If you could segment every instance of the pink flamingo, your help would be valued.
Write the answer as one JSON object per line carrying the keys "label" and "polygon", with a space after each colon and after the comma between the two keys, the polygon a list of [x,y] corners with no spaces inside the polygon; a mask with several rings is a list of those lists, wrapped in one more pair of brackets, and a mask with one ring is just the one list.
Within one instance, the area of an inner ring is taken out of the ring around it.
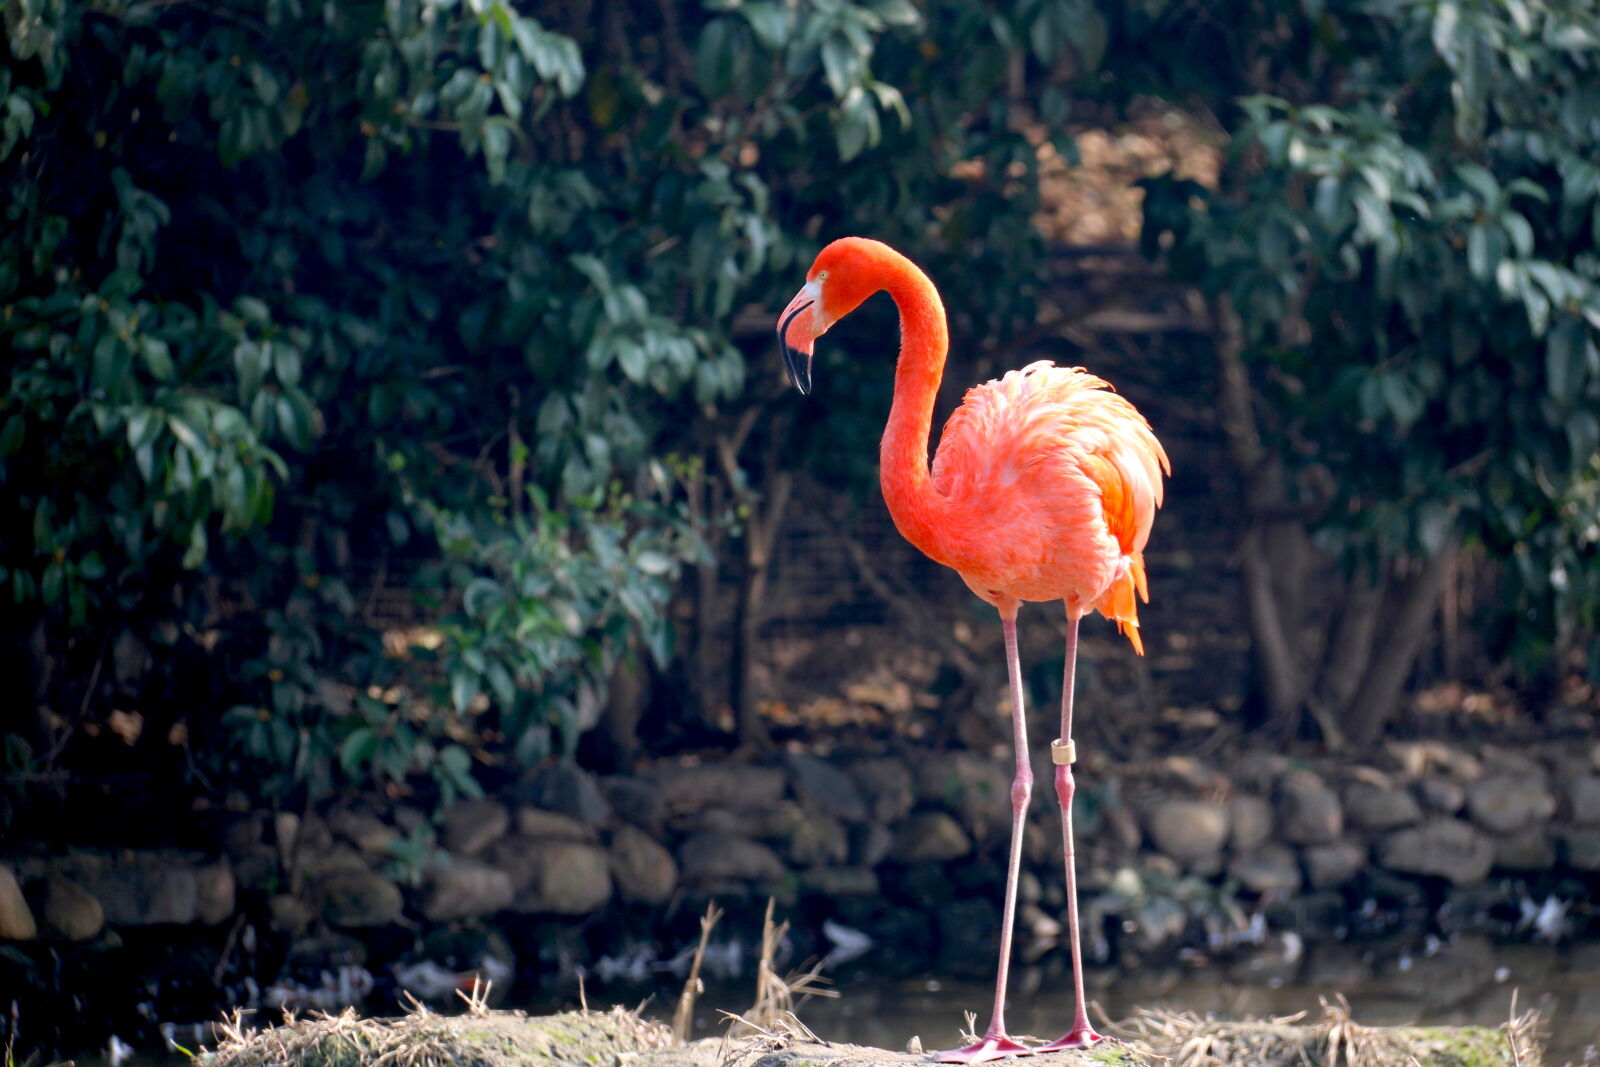
{"label": "pink flamingo", "polygon": [[[880,483],[890,514],[901,534],[929,557],[956,570],[976,595],[996,608],[1002,620],[1009,676],[1016,769],[1011,792],[1013,821],[993,1011],[984,1037],[969,1046],[936,1054],[941,1063],[979,1063],[1004,1057],[1087,1047],[1102,1039],[1088,1023],[1083,987],[1071,813],[1073,793],[1072,699],[1079,619],[1094,609],[1113,620],[1142,655],[1135,596],[1148,600],[1142,556],[1170,467],[1163,449],[1138,411],[1097,376],[1042,361],[970,389],[945,426],[930,472],[927,459],[932,413],[948,350],[947,320],[935,286],[909,259],[878,241],[844,237],[821,250],[802,288],[779,319],[778,335],[791,381],[803,393],[809,393],[814,340],[879,290],[887,290],[899,309],[902,338],[892,405],[880,451]],[[1070,1030],[1057,1041],[1034,1049],[1012,1040],[1003,1021],[1025,812],[1034,781],[1028,754],[1016,622],[1020,601],[1065,602],[1067,629],[1061,734],[1050,746],[1062,823],[1076,1018]]]}

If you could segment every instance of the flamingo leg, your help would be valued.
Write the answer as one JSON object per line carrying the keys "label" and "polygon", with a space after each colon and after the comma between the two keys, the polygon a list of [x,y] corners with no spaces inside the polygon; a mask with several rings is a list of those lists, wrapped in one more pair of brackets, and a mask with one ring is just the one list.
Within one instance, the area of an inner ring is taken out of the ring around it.
{"label": "flamingo leg", "polygon": [[1001,609],[1007,657],[1015,750],[1015,775],[1011,790],[1013,817],[1007,882],[1004,900],[995,996],[990,1023],[981,1039],[969,1046],[937,1053],[934,1058],[941,1063],[977,1064],[1007,1057],[1030,1055],[1032,1050],[1010,1038],[1004,1023],[1004,1009],[1011,952],[1023,837],[1023,824],[1033,785],[1033,775],[1028,754],[1021,673],[1016,630],[1016,608],[1014,604],[1008,609]]}
{"label": "flamingo leg", "polygon": [[1073,973],[1075,1012],[1072,1028],[1058,1040],[1039,1048],[1040,1053],[1089,1047],[1104,1039],[1088,1024],[1081,957],[1081,942],[1078,911],[1073,832],[1071,812],[1075,786],[1071,764],[1073,753],[1071,740],[1078,628],[1079,618],[1068,615],[1061,736],[1053,747],[1053,759],[1062,751],[1064,761],[1056,764],[1054,780],[1062,817],[1069,942]]}

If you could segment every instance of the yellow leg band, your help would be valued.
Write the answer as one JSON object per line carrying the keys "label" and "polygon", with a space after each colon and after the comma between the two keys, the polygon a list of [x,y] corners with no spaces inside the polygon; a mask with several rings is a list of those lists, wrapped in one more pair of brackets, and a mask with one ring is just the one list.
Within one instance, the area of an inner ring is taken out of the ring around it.
{"label": "yellow leg band", "polygon": [[1074,764],[1076,759],[1075,743],[1070,740],[1056,739],[1051,742],[1050,750],[1052,763],[1059,766]]}

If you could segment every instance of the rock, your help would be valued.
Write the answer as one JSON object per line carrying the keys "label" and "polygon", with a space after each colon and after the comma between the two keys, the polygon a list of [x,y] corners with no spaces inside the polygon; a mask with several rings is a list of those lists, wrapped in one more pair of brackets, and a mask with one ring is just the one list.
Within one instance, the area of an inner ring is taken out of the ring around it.
{"label": "rock", "polygon": [[760,839],[788,839],[809,816],[796,804],[789,801],[779,801],[767,806],[735,810],[721,807],[710,807],[669,819],[671,827],[685,834],[705,832]]}
{"label": "rock", "polygon": [[1544,827],[1530,827],[1517,832],[1492,836],[1494,851],[1494,866],[1499,869],[1523,871],[1540,871],[1553,869],[1556,861],[1555,843]]}
{"label": "rock", "polygon": [[329,829],[337,836],[354,846],[365,855],[373,857],[386,857],[390,852],[390,846],[400,839],[398,831],[372,813],[347,809],[341,809],[330,813],[327,819]]}
{"label": "rock", "polygon": [[1353,826],[1369,832],[1381,832],[1415,824],[1422,820],[1422,811],[1415,797],[1409,792],[1390,786],[1368,781],[1358,780],[1350,783],[1344,791],[1344,812]]}
{"label": "rock", "polygon": [[1302,881],[1300,868],[1293,853],[1285,846],[1278,844],[1269,844],[1250,854],[1236,859],[1228,867],[1229,874],[1248,890],[1258,894],[1275,893],[1293,893],[1299,889]]}
{"label": "rock", "polygon": [[945,862],[966,856],[972,849],[972,841],[956,820],[947,813],[940,811],[920,811],[914,813],[896,828],[889,858],[903,864],[934,862]]}
{"label": "rock", "polygon": [[389,879],[365,867],[344,866],[326,870],[308,881],[308,897],[316,914],[329,925],[348,927],[368,927],[386,925],[400,921],[403,911],[403,898],[399,888]]}
{"label": "rock", "polygon": [[[1015,769],[1010,762],[983,757],[966,751],[928,753],[914,765],[914,774],[919,800],[940,805],[956,813],[962,825],[979,841],[1008,837],[1012,815],[1010,793]],[[1035,792],[1049,790],[1042,776]]]}
{"label": "rock", "polygon": [[873,868],[888,858],[894,844],[894,833],[885,825],[874,821],[849,827],[850,837],[850,862],[855,866]]}
{"label": "rock", "polygon": [[692,835],[683,842],[678,853],[681,877],[685,883],[698,885],[727,880],[736,881],[775,882],[785,877],[787,869],[780,858],[768,847],[750,839],[724,834],[704,832]]}
{"label": "rock", "polygon": [[436,837],[432,821],[428,813],[413,805],[403,804],[395,806],[391,814],[391,819],[398,831],[405,835],[413,837],[427,837],[430,841]]}
{"label": "rock", "polygon": [[[1110,843],[1119,853],[1130,855],[1138,851],[1143,840],[1143,836],[1136,814],[1128,805],[1118,802],[1102,808],[1102,839]],[[1079,808],[1074,807],[1074,822],[1078,821]],[[1237,825],[1232,822],[1232,812],[1230,807],[1230,826]]]}
{"label": "rock", "polygon": [[1343,832],[1343,813],[1337,797],[1318,775],[1308,770],[1295,770],[1284,776],[1278,785],[1279,829],[1284,840],[1297,844],[1325,844],[1338,840]]}
{"label": "rock", "polygon": [[599,784],[602,792],[619,818],[648,831],[658,830],[664,822],[666,815],[666,805],[660,790],[656,785],[635,777],[618,775],[601,778]]}
{"label": "rock", "polygon": [[0,940],[31,941],[38,936],[38,928],[31,909],[23,894],[20,884],[9,866],[0,864]]}
{"label": "rock", "polygon": [[1574,775],[1567,783],[1565,793],[1572,823],[1581,826],[1600,825],[1600,775],[1590,774]]}
{"label": "rock", "polygon": [[770,807],[783,797],[787,784],[784,771],[773,767],[675,762],[658,764],[650,771],[650,779],[654,781],[669,814],[699,811],[708,807],[722,807],[734,810],[752,810]]}
{"label": "rock", "polygon": [[805,812],[784,843],[784,853],[789,863],[801,867],[817,867],[836,866],[847,862],[849,857],[849,835],[844,824],[837,819],[819,812]]}
{"label": "rock", "polygon": [[[314,855],[328,849],[333,843],[333,834],[326,821],[313,813],[294,825],[288,838],[280,838],[280,848],[286,843],[291,846],[302,856]],[[280,813],[277,819],[282,820],[285,813]],[[291,825],[285,822],[280,825]]]}
{"label": "rock", "polygon": [[506,834],[510,824],[509,812],[502,804],[487,798],[459,800],[444,812],[441,831],[441,841],[445,849],[454,856],[477,856]]}
{"label": "rock", "polygon": [[877,897],[880,893],[880,884],[876,873],[869,869],[858,867],[813,868],[799,874],[799,886],[805,893],[831,898],[858,897]]}
{"label": "rock", "polygon": [[1477,758],[1457,748],[1439,741],[1389,742],[1386,747],[1407,778],[1420,778],[1436,768],[1453,779],[1470,782],[1481,774],[1481,763]]}
{"label": "rock", "polygon": [[447,863],[437,864],[430,869],[422,905],[423,916],[433,922],[445,922],[488,915],[508,908],[516,895],[510,873],[472,858],[452,856]]}
{"label": "rock", "polygon": [[36,909],[41,935],[48,939],[78,942],[93,940],[101,931],[105,925],[104,910],[99,901],[93,894],[71,879],[60,875],[50,875],[34,884]]}
{"label": "rock", "polygon": [[309,859],[305,871],[307,877],[315,879],[336,871],[368,871],[373,869],[368,860],[352,847],[341,844]]}
{"label": "rock", "polygon": [[848,770],[866,804],[868,819],[886,826],[899,822],[910,813],[916,802],[915,784],[909,768],[900,760],[888,758],[876,758],[856,762]]}
{"label": "rock", "polygon": [[1219,856],[1229,833],[1228,808],[1220,804],[1200,800],[1170,799],[1157,803],[1147,814],[1146,831],[1157,849],[1163,854],[1186,864],[1195,861]]}
{"label": "rock", "polygon": [[1264,798],[1236,793],[1228,802],[1229,844],[1236,856],[1246,854],[1256,849],[1270,839],[1273,829],[1272,807]]}
{"label": "rock", "polygon": [[289,894],[274,894],[268,900],[268,912],[273,930],[295,936],[302,934],[309,928],[316,917],[312,909],[304,900]]}
{"label": "rock", "polygon": [[1461,820],[1440,818],[1415,826],[1392,831],[1378,839],[1375,850],[1377,862],[1390,870],[1407,874],[1445,877],[1456,885],[1474,885],[1488,875],[1494,859],[1494,846],[1482,832]]}
{"label": "rock", "polygon": [[588,826],[599,827],[611,819],[611,809],[593,776],[570,762],[559,762],[536,767],[517,791],[521,799],[535,807],[568,816]]}
{"label": "rock", "polygon": [[1253,747],[1234,751],[1229,761],[1229,772],[1234,786],[1244,792],[1259,793],[1270,793],[1279,778],[1288,773],[1292,766],[1290,758],[1280,751]]}
{"label": "rock", "polygon": [[1583,871],[1600,871],[1600,829],[1582,828],[1571,828],[1558,835],[1562,861],[1571,868]]}
{"label": "rock", "polygon": [[667,849],[644,832],[630,825],[622,825],[613,835],[609,852],[609,868],[617,891],[623,900],[653,905],[663,904],[670,898],[678,883],[678,865]]}
{"label": "rock", "polygon": [[594,845],[567,841],[506,839],[495,848],[494,863],[510,875],[516,894],[510,909],[519,912],[565,915],[585,915],[600,909],[610,900],[613,890],[608,854]]}
{"label": "rock", "polygon": [[197,868],[196,873],[196,917],[202,924],[215,925],[231,917],[235,910],[236,885],[230,865],[224,861]]}
{"label": "rock", "polygon": [[1465,803],[1465,789],[1460,783],[1444,778],[1425,778],[1415,782],[1412,787],[1419,802],[1425,809],[1445,815],[1452,816],[1461,811]]}
{"label": "rock", "polygon": [[1555,799],[1539,780],[1528,776],[1512,775],[1495,775],[1482,778],[1472,783],[1466,791],[1467,812],[1475,823],[1493,833],[1504,834],[1547,821],[1555,812]]}
{"label": "rock", "polygon": [[1230,783],[1224,776],[1208,764],[1189,755],[1170,755],[1160,759],[1155,768],[1155,772],[1180,787],[1180,791],[1205,794],[1228,788]]}
{"label": "rock", "polygon": [[278,887],[282,880],[281,872],[276,852],[269,854],[235,856],[231,864],[237,889],[247,892],[270,893]]}
{"label": "rock", "polygon": [[197,866],[192,858],[168,851],[120,853],[115,859],[85,854],[76,855],[75,877],[85,889],[101,902],[107,924],[115,925],[186,925],[197,921],[200,901]]}
{"label": "rock", "polygon": [[1368,863],[1368,852],[1364,846],[1350,841],[1340,841],[1329,844],[1308,846],[1304,848],[1302,856],[1308,883],[1315,890],[1329,889],[1344,885]]}
{"label": "rock", "polygon": [[225,853],[231,856],[251,855],[271,851],[270,847],[265,842],[265,816],[247,816],[231,820],[223,831],[222,848]]}
{"label": "rock", "polygon": [[866,805],[852,777],[837,767],[815,756],[800,752],[785,752],[784,757],[795,794],[806,807],[845,822],[861,822],[867,817]]}
{"label": "rock", "polygon": [[592,828],[568,816],[531,807],[520,807],[516,814],[517,833],[529,839],[561,840],[585,843],[594,843],[598,837]]}

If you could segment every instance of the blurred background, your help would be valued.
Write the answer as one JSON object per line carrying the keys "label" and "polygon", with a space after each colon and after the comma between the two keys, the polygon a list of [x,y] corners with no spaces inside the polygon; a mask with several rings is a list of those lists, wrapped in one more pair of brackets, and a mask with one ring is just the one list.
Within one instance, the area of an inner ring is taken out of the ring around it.
{"label": "blurred background", "polygon": [[[882,508],[874,469],[896,347],[894,307],[879,297],[819,343],[814,397],[787,387],[771,331],[820,246],[847,233],[884,239],[918,261],[944,293],[953,339],[939,421],[968,386],[1039,358],[1089,367],[1140,406],[1175,468],[1150,545],[1144,659],[1100,621],[1086,625],[1079,688],[1086,940],[1111,1014],[1158,1001],[1208,1010],[1298,1010],[1334,988],[1401,1018],[1504,1020],[1512,988],[1543,1007],[1573,1060],[1600,1029],[1593,900],[1600,863],[1600,559],[1600,16],[1587,4],[1519,0],[671,0],[299,2],[5,0],[0,115],[0,677],[0,1002],[8,1041],[57,1053],[204,1021],[229,1004],[392,1007],[399,989],[438,996],[480,974],[527,1006],[649,993],[719,899],[729,961],[748,955],[769,895],[790,915],[793,963],[816,956],[899,1005],[856,1012],[914,1031],[928,983],[991,973],[1010,769],[1000,631],[990,609],[899,539]],[[1060,873],[1053,808],[1030,827],[1022,998],[1060,991]],[[1047,605],[1023,612],[1023,655],[1041,752],[1060,693],[1061,619]],[[937,1005],[951,1040],[974,991]]]}

